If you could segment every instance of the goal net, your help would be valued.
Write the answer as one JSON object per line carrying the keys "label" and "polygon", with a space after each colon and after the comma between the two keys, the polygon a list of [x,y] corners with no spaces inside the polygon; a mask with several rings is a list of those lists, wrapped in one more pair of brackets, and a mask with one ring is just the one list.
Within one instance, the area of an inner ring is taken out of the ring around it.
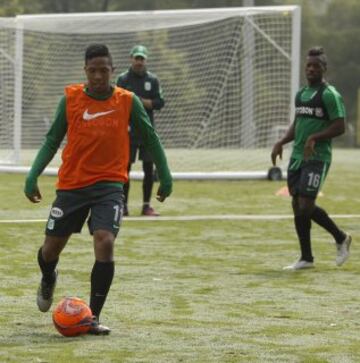
{"label": "goal net", "polygon": [[[300,8],[296,6],[228,8],[192,10],[41,15],[18,16],[12,19],[0,17],[0,164],[30,165],[52,122],[56,107],[66,85],[85,81],[84,68],[84,49],[91,43],[106,43],[111,51],[116,69],[114,78],[129,67],[129,52],[134,44],[144,44],[149,50],[148,69],[157,75],[161,84],[166,104],[163,109],[155,114],[156,128],[166,149],[172,172],[180,177],[203,175],[221,177],[244,175],[265,175],[270,165],[270,153],[272,145],[288,126],[293,110],[292,104],[299,81],[300,23]],[[50,165],[56,168],[60,162],[60,150]]]}

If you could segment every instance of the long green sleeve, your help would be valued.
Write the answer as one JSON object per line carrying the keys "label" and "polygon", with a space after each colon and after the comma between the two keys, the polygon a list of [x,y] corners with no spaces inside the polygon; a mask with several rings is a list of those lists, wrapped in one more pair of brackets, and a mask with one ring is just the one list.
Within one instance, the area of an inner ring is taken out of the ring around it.
{"label": "long green sleeve", "polygon": [[157,169],[158,174],[160,181],[160,191],[165,196],[171,195],[172,189],[172,177],[167,162],[164,150],[159,138],[152,125],[140,99],[134,94],[131,115],[131,127],[134,127],[139,133],[146,149],[150,152],[152,156]]}
{"label": "long green sleeve", "polygon": [[37,178],[43,171],[53,158],[57,151],[61,143],[65,136],[67,130],[66,109],[66,99],[64,95],[60,101],[57,108],[54,121],[51,127],[46,136],[45,141],[42,146],[39,150],[26,179],[25,186],[24,190],[26,195],[31,195],[37,187]]}

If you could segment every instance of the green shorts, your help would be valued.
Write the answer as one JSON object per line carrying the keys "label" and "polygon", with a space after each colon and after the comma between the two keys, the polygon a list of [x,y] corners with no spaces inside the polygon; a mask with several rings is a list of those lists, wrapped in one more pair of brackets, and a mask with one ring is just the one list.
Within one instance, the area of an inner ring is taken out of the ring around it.
{"label": "green shorts", "polygon": [[330,167],[330,163],[318,160],[310,160],[306,161],[294,159],[290,159],[287,174],[287,181],[289,192],[291,196],[303,196],[315,199],[321,188],[324,182]]}
{"label": "green shorts", "polygon": [[121,224],[123,209],[123,193],[122,188],[101,183],[78,189],[70,190],[56,190],[57,196],[51,208],[45,231],[46,235],[62,237],[71,235],[73,233],[80,233],[86,220],[91,234],[100,229],[108,230],[117,236]]}

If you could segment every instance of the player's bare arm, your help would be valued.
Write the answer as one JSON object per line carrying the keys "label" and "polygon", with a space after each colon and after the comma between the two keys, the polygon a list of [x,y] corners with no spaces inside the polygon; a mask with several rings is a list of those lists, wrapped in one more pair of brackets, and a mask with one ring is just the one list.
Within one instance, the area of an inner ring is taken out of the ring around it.
{"label": "player's bare arm", "polygon": [[345,122],[343,118],[340,118],[333,121],[333,122],[328,128],[321,132],[311,135],[307,140],[304,146],[304,160],[307,160],[314,154],[315,150],[315,146],[316,142],[322,140],[327,139],[331,139],[338,136],[342,135],[345,131]]}
{"label": "player's bare arm", "polygon": [[276,166],[276,160],[279,155],[280,160],[281,158],[282,160],[283,146],[284,145],[294,140],[295,130],[295,125],[293,122],[290,127],[288,129],[284,137],[277,142],[273,147],[271,154],[272,165]]}

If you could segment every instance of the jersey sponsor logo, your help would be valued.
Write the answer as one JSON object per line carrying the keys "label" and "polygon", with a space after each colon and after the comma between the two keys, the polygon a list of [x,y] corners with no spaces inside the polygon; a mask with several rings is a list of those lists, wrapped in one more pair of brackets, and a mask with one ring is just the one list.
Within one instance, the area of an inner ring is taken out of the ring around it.
{"label": "jersey sponsor logo", "polygon": [[53,207],[50,212],[50,215],[55,218],[59,218],[63,216],[64,214],[64,213],[61,209],[57,207]]}
{"label": "jersey sponsor logo", "polygon": [[97,118],[103,116],[107,115],[115,111],[116,110],[112,110],[101,112],[92,113],[92,114],[88,112],[88,109],[86,109],[83,114],[83,119],[86,121],[92,120]]}
{"label": "jersey sponsor logo", "polygon": [[316,116],[321,118],[322,117],[324,116],[324,112],[322,108],[318,107],[316,108],[315,109],[315,114]]}
{"label": "jersey sponsor logo", "polygon": [[296,107],[295,111],[296,113],[296,115],[313,116],[321,118],[325,116],[324,110],[320,107],[313,107],[299,106],[301,107]]}
{"label": "jersey sponsor logo", "polygon": [[310,107],[300,106],[302,107],[296,107],[296,114],[299,115],[307,115],[312,116],[314,113],[314,108]]}
{"label": "jersey sponsor logo", "polygon": [[144,87],[146,91],[150,91],[152,87],[151,86],[151,82],[146,81],[144,84]]}

